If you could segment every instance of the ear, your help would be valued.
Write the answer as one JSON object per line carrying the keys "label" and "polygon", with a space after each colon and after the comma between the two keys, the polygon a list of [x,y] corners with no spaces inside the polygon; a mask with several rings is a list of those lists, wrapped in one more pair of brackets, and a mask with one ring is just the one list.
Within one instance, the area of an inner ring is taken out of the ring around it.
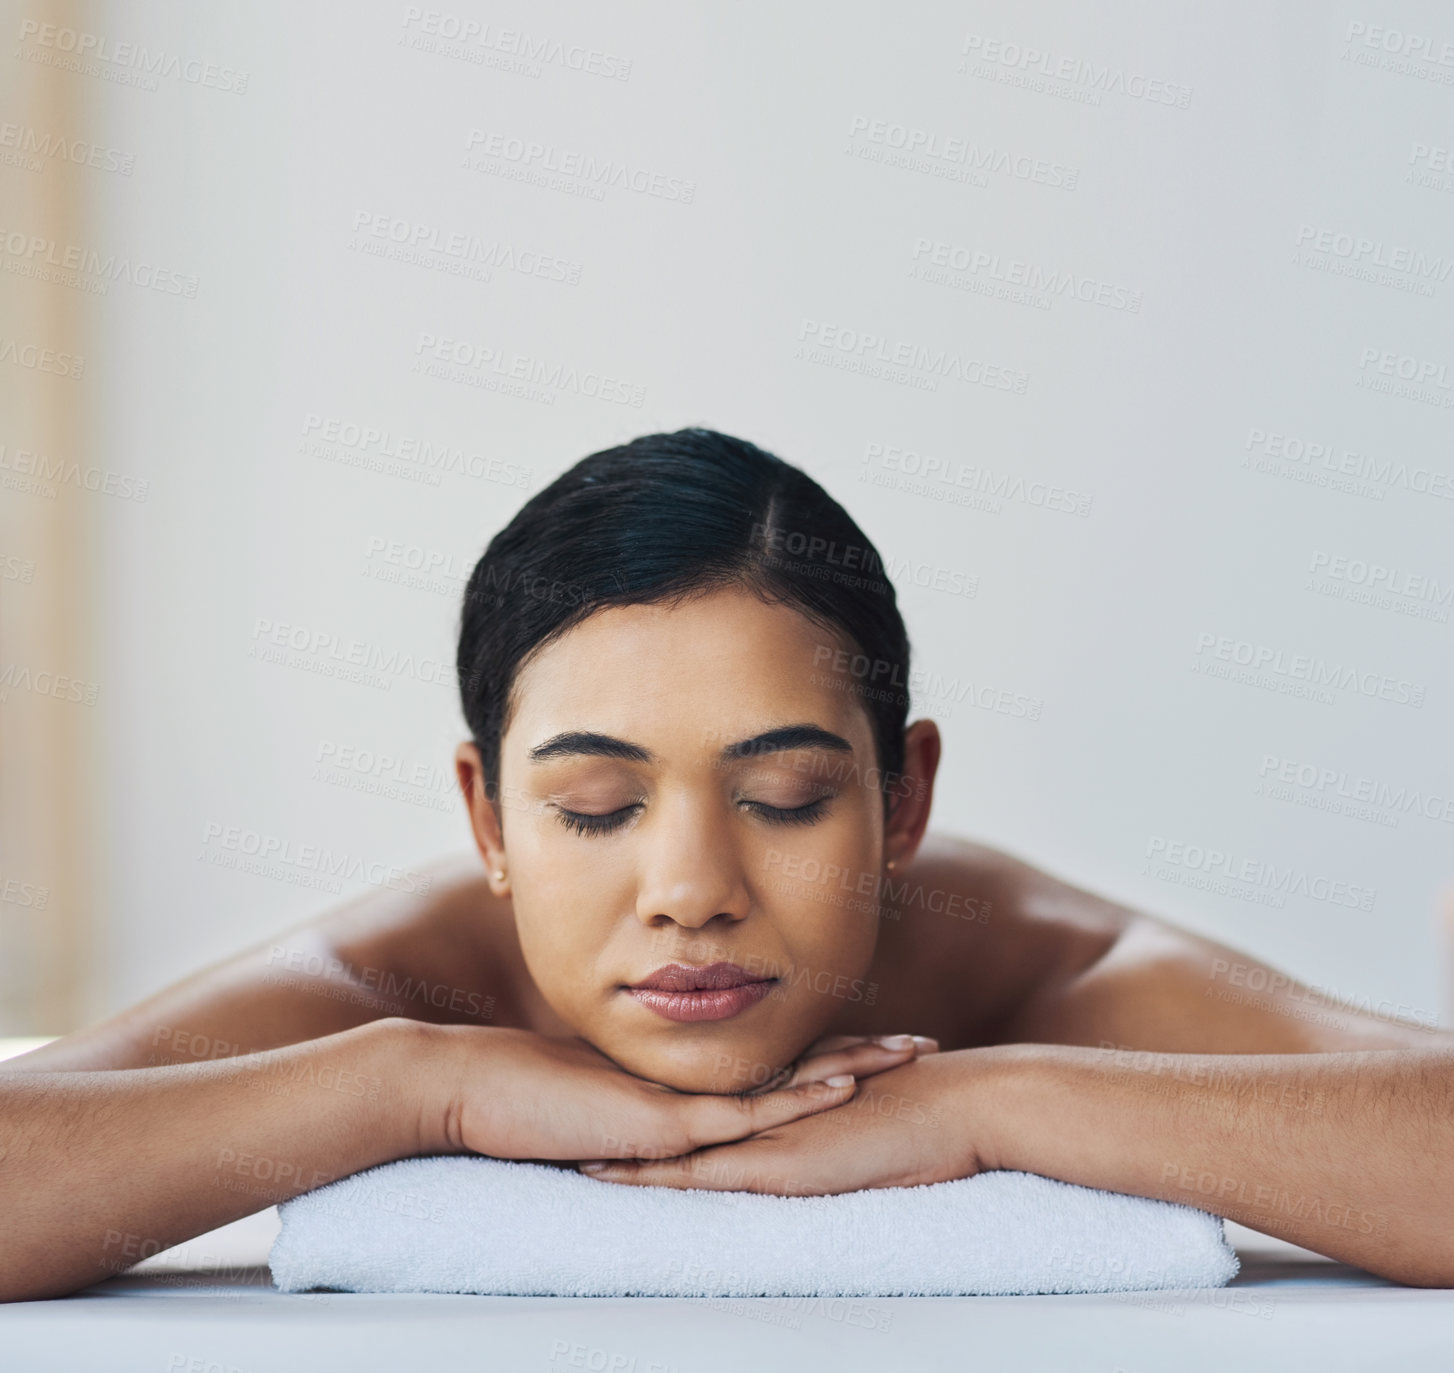
{"label": "ear", "polygon": [[897,869],[906,868],[920,845],[926,832],[932,803],[933,788],[942,749],[942,740],[935,722],[927,719],[917,721],[906,730],[904,768],[902,776],[889,776],[884,779],[892,802],[885,830],[884,860],[894,860]]}
{"label": "ear", "polygon": [[[457,747],[455,758],[457,776],[469,816],[473,837],[486,866],[487,876],[492,893],[501,897],[509,895],[509,879],[498,807],[487,798],[483,765],[478,748],[473,741],[465,741]],[[506,873],[505,878],[496,878],[497,870]]]}

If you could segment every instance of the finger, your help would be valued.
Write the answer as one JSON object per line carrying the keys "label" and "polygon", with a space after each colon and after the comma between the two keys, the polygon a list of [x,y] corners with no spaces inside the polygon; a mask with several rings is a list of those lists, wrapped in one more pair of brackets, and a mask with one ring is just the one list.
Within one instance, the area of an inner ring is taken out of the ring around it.
{"label": "finger", "polygon": [[875,1036],[863,1035],[837,1035],[822,1038],[809,1045],[802,1055],[804,1059],[823,1053],[831,1052],[858,1044],[873,1042]]}
{"label": "finger", "polygon": [[675,1159],[659,1161],[642,1161],[611,1159],[580,1162],[577,1166],[581,1173],[604,1182],[643,1186],[668,1186],[686,1189],[703,1185],[693,1181],[688,1161],[693,1155],[686,1155]]}
{"label": "finger", "polygon": [[838,1051],[804,1056],[794,1074],[784,1085],[793,1086],[845,1073],[863,1077],[898,1066],[918,1056],[938,1051],[938,1041],[922,1036],[897,1035],[858,1040]]}
{"label": "finger", "polygon": [[577,1165],[581,1172],[600,1181],[639,1186],[660,1186],[681,1189],[762,1192],[801,1194],[816,1190],[784,1176],[774,1164],[772,1152],[728,1145],[720,1148],[702,1150],[682,1157],[656,1161],[612,1160],[585,1161]]}
{"label": "finger", "polygon": [[864,1045],[880,1045],[891,1048],[896,1048],[911,1042],[918,1053],[936,1052],[939,1048],[939,1041],[931,1037],[919,1035],[840,1035],[827,1037],[814,1042],[800,1055],[800,1061],[805,1062],[820,1055]]}
{"label": "finger", "polygon": [[670,1103],[684,1126],[689,1142],[687,1147],[677,1151],[684,1154],[702,1146],[738,1140],[800,1118],[837,1107],[852,1099],[856,1090],[856,1081],[851,1075],[836,1075],[823,1081],[781,1088],[759,1096],[736,1096],[707,1095],[685,1096]]}
{"label": "finger", "polygon": [[891,1046],[870,1041],[802,1060],[794,1073],[784,1085],[790,1087],[846,1074],[864,1077],[911,1061],[915,1056],[915,1049],[910,1036],[901,1036],[902,1043]]}

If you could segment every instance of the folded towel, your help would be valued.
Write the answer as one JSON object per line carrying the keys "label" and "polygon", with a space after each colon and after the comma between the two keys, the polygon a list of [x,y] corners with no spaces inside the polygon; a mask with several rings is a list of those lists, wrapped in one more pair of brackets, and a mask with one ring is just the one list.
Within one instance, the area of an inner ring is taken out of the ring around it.
{"label": "folded towel", "polygon": [[269,1256],[274,1283],[283,1291],[423,1292],[579,1296],[927,1296],[1079,1292],[1221,1286],[1236,1274],[1240,1261],[1225,1241],[1222,1218],[1179,1204],[1091,1189],[1021,1172],[998,1171],[936,1184],[809,1197],[629,1185],[596,1180],[570,1169],[472,1155],[402,1159],[345,1178],[280,1205],[281,1228]]}

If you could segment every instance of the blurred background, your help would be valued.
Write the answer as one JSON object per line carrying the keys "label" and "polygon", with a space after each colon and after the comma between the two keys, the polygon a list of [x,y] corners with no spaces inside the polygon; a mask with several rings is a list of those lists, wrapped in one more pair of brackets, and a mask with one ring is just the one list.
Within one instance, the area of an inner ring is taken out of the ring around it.
{"label": "blurred background", "polygon": [[1454,326],[1454,19],[1445,5],[1046,3],[712,5],[70,4],[4,4],[0,175],[0,1035],[59,1035],[470,841],[450,762],[463,727],[451,673],[462,583],[490,537],[530,495],[584,455],[644,433],[699,423],[748,438],[811,471],[860,521],[894,574],[914,645],[916,710],[945,734],[935,827],[997,844],[1073,882],[1249,950],[1342,998],[1429,1023],[1449,1018],[1443,910],[1454,882]]}

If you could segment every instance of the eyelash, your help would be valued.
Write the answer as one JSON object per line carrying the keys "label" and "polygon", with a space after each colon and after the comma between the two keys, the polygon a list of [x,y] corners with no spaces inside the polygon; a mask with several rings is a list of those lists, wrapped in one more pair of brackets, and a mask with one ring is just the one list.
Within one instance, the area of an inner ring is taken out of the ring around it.
{"label": "eyelash", "polygon": [[[562,824],[577,833],[588,836],[612,832],[625,824],[627,814],[635,806],[627,806],[617,811],[601,815],[574,812],[557,807],[557,815]],[[758,802],[741,803],[753,807],[768,823],[788,825],[812,824],[818,820],[831,798],[825,795],[801,807],[786,809],[774,807]]]}

